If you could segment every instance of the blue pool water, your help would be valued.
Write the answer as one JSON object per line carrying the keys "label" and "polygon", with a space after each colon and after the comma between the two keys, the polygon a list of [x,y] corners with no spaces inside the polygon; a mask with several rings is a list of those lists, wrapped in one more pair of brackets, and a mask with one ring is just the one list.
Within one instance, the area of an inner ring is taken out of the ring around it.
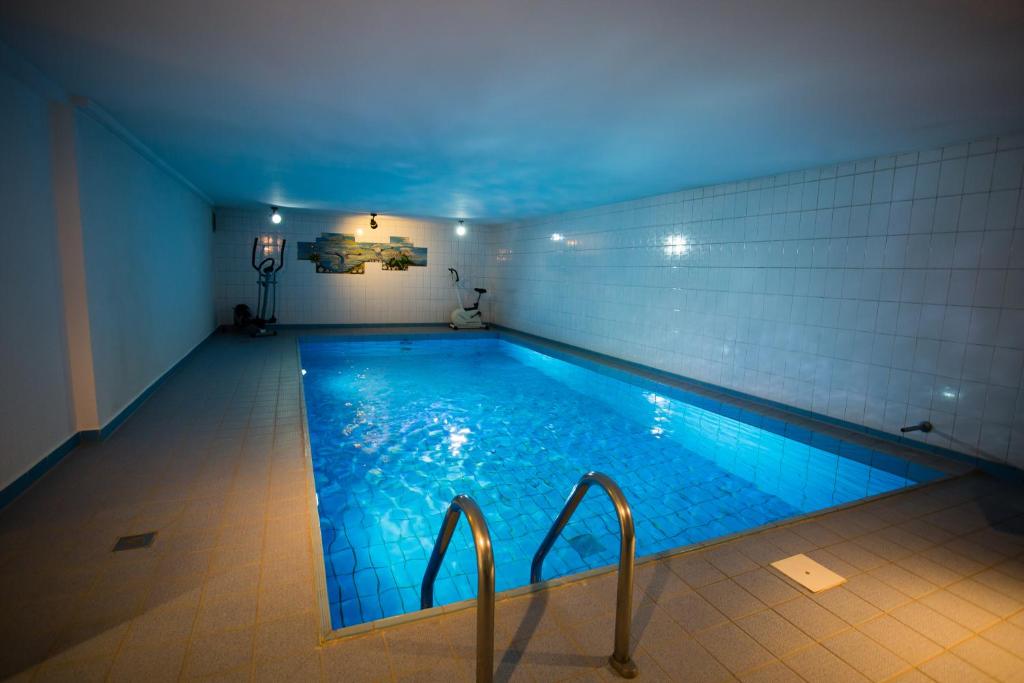
{"label": "blue pool water", "polygon": [[[900,459],[749,414],[620,371],[574,364],[500,338],[369,341],[303,339],[300,344],[306,405],[333,627],[338,628],[419,609],[419,585],[446,507],[459,492],[472,496],[486,514],[494,547],[498,591],[528,584],[531,557],[580,475],[589,470],[603,471],[617,481],[633,508],[639,556],[705,540],[936,478],[938,473]],[[545,562],[545,579],[617,562],[618,527],[611,504],[599,489],[590,492]],[[462,520],[435,586],[436,605],[475,597],[476,567],[468,526]]]}

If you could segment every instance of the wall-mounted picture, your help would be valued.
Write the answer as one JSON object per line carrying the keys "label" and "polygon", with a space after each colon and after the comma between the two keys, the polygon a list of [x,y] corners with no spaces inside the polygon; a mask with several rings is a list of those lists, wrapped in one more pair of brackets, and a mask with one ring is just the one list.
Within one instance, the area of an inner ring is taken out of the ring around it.
{"label": "wall-mounted picture", "polygon": [[361,274],[365,273],[365,264],[369,262],[381,262],[381,270],[407,270],[410,266],[425,267],[427,263],[427,247],[415,247],[407,237],[392,236],[389,242],[356,242],[354,234],[324,233],[313,242],[299,242],[297,252],[299,260],[308,260],[314,263],[318,273],[330,273]]}

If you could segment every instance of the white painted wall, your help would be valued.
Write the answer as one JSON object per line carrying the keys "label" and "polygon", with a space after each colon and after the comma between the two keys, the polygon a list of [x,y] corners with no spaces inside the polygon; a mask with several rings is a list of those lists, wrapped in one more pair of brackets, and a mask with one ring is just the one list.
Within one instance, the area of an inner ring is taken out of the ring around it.
{"label": "white painted wall", "polygon": [[[216,241],[216,303],[218,324],[231,324],[234,304],[245,303],[256,313],[257,275],[251,266],[251,246],[254,237],[271,237],[277,244],[282,238],[287,240],[286,266],[279,274],[277,315],[282,324],[423,323],[447,322],[450,311],[458,305],[447,268],[451,265],[459,271],[467,289],[466,296],[473,295],[472,288],[482,286],[483,265],[482,236],[486,228],[466,223],[467,234],[461,238],[455,234],[456,221],[399,217],[382,215],[377,217],[379,229],[369,230],[369,215],[290,210],[282,209],[283,223],[272,225],[268,208],[264,210],[218,210]],[[360,229],[359,240],[387,242],[391,236],[408,237],[415,245],[428,247],[428,266],[411,267],[406,271],[382,271],[378,263],[367,264],[365,274],[317,274],[313,262],[297,260],[297,241],[312,241],[323,232],[355,234]],[[489,299],[486,294],[482,302],[485,318],[489,312]]]}
{"label": "white painted wall", "polygon": [[891,433],[906,424],[930,418],[936,431],[914,438],[1024,468],[1024,208],[1021,195],[1024,136],[1011,136],[701,188],[505,225],[491,233],[487,274],[500,324]]}
{"label": "white painted wall", "polygon": [[8,485],[75,433],[66,363],[59,257],[51,178],[51,147],[47,100],[0,68],[0,165],[0,243],[3,247],[0,271],[0,435],[0,490]]}
{"label": "white painted wall", "polygon": [[210,207],[203,199],[144,156],[84,110],[76,111],[76,150],[81,217],[89,307],[89,318],[99,427],[107,423],[214,330],[213,297],[213,240]]}

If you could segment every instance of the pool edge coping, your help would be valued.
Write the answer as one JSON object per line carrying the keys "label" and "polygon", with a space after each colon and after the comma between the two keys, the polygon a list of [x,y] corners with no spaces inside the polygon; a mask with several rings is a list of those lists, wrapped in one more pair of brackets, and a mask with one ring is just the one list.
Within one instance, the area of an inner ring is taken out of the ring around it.
{"label": "pool edge coping", "polygon": [[[636,558],[635,563],[637,567],[700,551],[774,529],[794,526],[816,518],[858,507],[901,494],[935,486],[978,474],[976,470],[960,474],[945,474],[940,478],[815,511],[689,545],[679,546]],[[470,598],[453,603],[396,615],[336,629],[330,628],[330,607],[326,605],[326,617],[320,621],[329,628],[320,634],[320,645],[393,629],[411,623],[475,608],[477,599]],[[588,581],[596,577],[617,572],[618,564],[610,564],[588,570],[538,582],[496,593],[495,598],[496,608],[504,601],[547,590]],[[322,594],[326,598],[326,583]],[[321,604],[322,617],[325,605]]]}
{"label": "pool edge coping", "polygon": [[[301,333],[293,335],[294,351],[299,371],[300,401],[304,453],[311,514],[311,543],[313,547],[314,575],[320,626],[319,641],[321,646],[331,642],[345,640],[435,617],[464,611],[475,607],[477,599],[473,598],[434,607],[391,616],[335,629],[332,624],[329,598],[326,586],[326,571],[310,440],[309,436],[300,347]],[[685,555],[773,529],[796,525],[815,518],[872,503],[892,496],[942,484],[978,473],[979,467],[959,472],[942,471],[936,479],[791,517],[693,544],[679,546],[636,558],[636,565],[641,566],[673,557]],[[617,570],[617,563],[599,567],[499,592],[495,596],[496,603],[541,591],[586,581]],[[471,336],[478,338],[510,336],[521,334],[506,328],[492,329]],[[375,333],[370,331],[366,334],[338,335],[339,339],[349,339],[391,336],[395,333]],[[923,454],[919,452],[913,453],[941,459],[932,453]],[[330,335],[320,334],[311,336],[323,338]],[[432,333],[424,331],[424,337]]]}

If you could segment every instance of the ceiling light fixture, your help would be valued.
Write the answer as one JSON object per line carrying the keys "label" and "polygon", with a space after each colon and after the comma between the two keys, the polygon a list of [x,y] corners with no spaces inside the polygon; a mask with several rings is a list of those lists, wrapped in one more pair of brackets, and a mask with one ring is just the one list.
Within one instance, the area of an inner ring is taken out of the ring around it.
{"label": "ceiling light fixture", "polygon": [[270,218],[272,223],[276,224],[280,224],[282,221],[282,217],[277,206],[271,206],[271,216]]}
{"label": "ceiling light fixture", "polygon": [[461,237],[465,235],[467,230],[464,224],[464,220],[459,220],[458,225],[455,230],[456,234]]}
{"label": "ceiling light fixture", "polygon": [[371,213],[371,218],[369,224],[370,229],[374,230],[377,229],[378,225],[375,219],[377,215],[377,213]]}

